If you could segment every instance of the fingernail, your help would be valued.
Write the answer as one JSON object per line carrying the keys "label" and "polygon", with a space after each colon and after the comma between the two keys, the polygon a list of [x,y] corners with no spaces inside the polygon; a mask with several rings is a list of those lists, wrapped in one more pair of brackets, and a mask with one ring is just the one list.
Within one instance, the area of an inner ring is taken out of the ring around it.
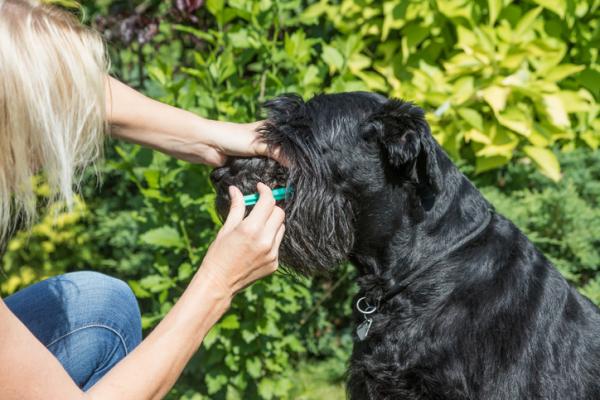
{"label": "fingernail", "polygon": [[228,191],[229,193],[230,199],[233,199],[235,195],[234,186],[232,185],[228,187]]}

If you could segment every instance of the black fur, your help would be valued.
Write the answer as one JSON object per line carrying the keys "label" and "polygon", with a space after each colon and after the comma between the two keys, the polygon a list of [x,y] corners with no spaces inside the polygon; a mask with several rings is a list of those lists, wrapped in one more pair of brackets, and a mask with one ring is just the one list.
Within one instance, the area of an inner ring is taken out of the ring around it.
{"label": "black fur", "polygon": [[[247,193],[254,192],[257,180],[273,186],[293,185],[294,196],[282,205],[287,210],[286,233],[281,250],[281,259],[288,268],[304,273],[329,272],[343,260],[350,259],[359,270],[361,294],[374,304],[393,288],[402,288],[397,295],[380,304],[366,340],[356,340],[349,371],[348,392],[350,399],[600,399],[600,311],[586,298],[577,293],[539,251],[512,223],[497,213],[460,171],[455,167],[431,135],[422,110],[410,103],[363,92],[317,96],[306,103],[292,94],[268,102],[269,120],[262,133],[268,144],[280,146],[290,164],[288,169],[264,158],[231,159],[226,166],[213,172],[218,208],[223,216],[228,208],[227,185],[234,184]],[[355,311],[357,325],[365,319]]]}

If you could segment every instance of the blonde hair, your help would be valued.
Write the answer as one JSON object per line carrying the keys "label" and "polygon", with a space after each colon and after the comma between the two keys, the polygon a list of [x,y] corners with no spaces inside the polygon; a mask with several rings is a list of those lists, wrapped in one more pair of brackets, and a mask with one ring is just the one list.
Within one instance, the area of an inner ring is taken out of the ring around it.
{"label": "blonde hair", "polygon": [[104,44],[98,34],[82,25],[74,16],[57,8],[31,0],[0,0],[0,244],[12,233],[17,219],[29,225],[36,215],[36,198],[31,178],[43,171],[51,191],[49,202],[64,201],[68,207],[72,204],[74,190],[78,187],[84,167],[93,163],[102,153],[102,139],[105,129],[105,87],[107,67]]}

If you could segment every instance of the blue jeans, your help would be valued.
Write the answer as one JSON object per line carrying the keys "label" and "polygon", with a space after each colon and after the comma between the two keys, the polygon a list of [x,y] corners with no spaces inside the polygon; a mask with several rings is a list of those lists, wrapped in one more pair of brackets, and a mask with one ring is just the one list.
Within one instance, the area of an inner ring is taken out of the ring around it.
{"label": "blue jeans", "polygon": [[142,337],[140,311],[135,297],[126,283],[99,273],[86,271],[63,274],[38,283],[24,289],[4,299],[8,307],[29,329],[58,359],[77,385],[84,391],[88,389],[140,343]]}

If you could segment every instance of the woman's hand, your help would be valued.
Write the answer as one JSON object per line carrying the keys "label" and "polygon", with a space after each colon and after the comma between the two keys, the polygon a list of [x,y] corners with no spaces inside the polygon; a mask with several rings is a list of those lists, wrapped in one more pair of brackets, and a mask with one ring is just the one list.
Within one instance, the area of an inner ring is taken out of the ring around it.
{"label": "woman's hand", "polygon": [[231,299],[238,292],[253,282],[276,271],[278,266],[278,250],[285,230],[283,210],[275,205],[275,200],[269,187],[259,182],[257,186],[259,194],[259,200],[249,215],[244,219],[245,207],[242,193],[236,187],[230,186],[231,207],[228,217],[213,243],[212,243],[194,280],[206,280],[210,282],[212,287],[222,290],[227,299]]}

